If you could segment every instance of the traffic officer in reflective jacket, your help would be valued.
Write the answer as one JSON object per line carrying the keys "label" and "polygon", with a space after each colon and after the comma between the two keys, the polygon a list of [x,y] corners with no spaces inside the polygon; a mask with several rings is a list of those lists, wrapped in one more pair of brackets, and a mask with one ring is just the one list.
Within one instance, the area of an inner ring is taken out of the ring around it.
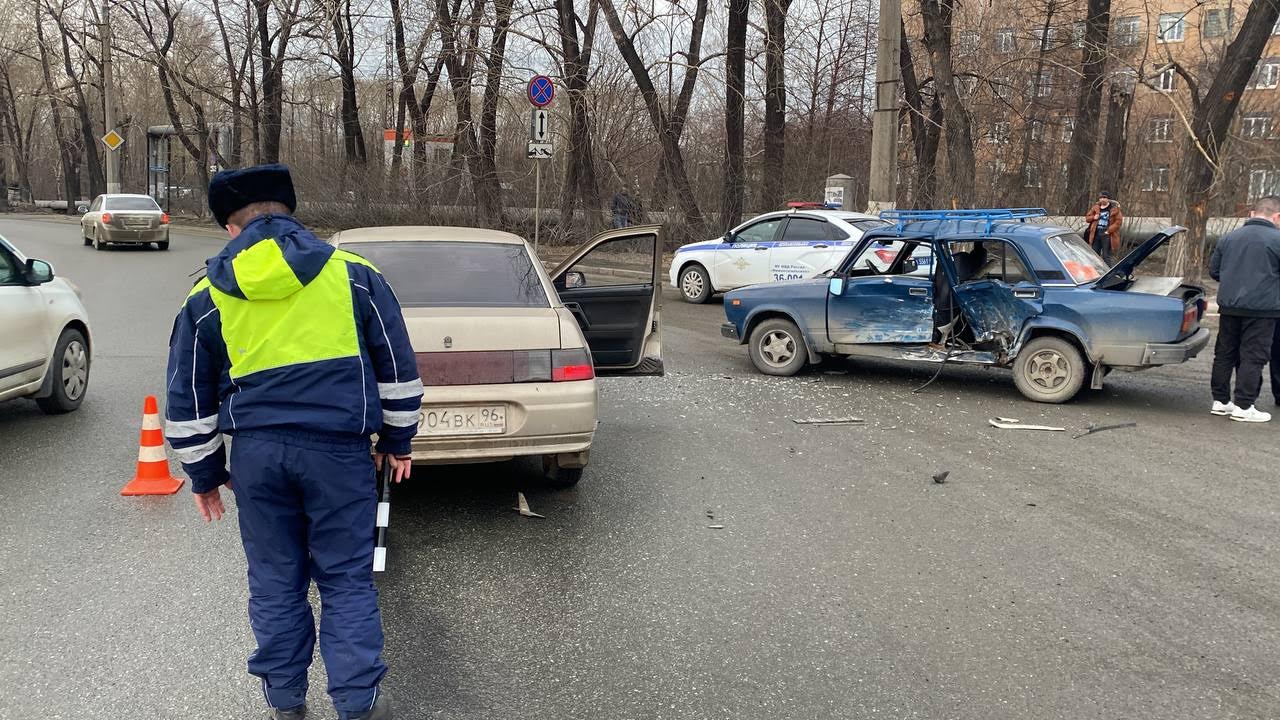
{"label": "traffic officer in reflective jacket", "polygon": [[[422,387],[398,302],[383,276],[363,258],[323,243],[291,216],[297,202],[288,169],[280,164],[219,172],[209,184],[209,208],[232,239],[218,255],[207,261],[207,276],[195,285],[174,322],[167,373],[166,436],[190,478],[198,508],[206,521],[220,519],[224,511],[220,486],[233,490],[248,568],[250,622],[259,647],[248,660],[248,671],[259,678],[274,718],[303,718],[316,630],[307,590],[314,580],[321,598],[320,648],[328,676],[328,690],[341,718],[389,718],[391,704],[378,687],[387,669],[381,657],[383,637],[372,568],[376,506],[375,464],[391,463],[397,481],[410,476],[410,443],[419,422]],[[232,437],[228,473],[224,435]],[[371,454],[370,435],[379,436]]]}

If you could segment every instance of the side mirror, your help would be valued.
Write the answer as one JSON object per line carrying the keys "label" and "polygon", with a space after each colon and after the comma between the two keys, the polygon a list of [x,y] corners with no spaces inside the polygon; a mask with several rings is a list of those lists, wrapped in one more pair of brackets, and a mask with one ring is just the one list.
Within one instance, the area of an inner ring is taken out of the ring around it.
{"label": "side mirror", "polygon": [[911,274],[917,271],[919,268],[917,261],[913,258],[907,258],[903,263],[901,274]]}
{"label": "side mirror", "polygon": [[89,210],[89,206],[84,204],[79,204],[76,208],[76,212],[81,215],[86,214]]}
{"label": "side mirror", "polygon": [[586,287],[587,284],[585,276],[582,272],[576,271],[570,271],[565,273],[564,278],[564,283],[565,289],[572,289]]}
{"label": "side mirror", "polygon": [[731,230],[727,231],[723,237],[723,241],[727,243],[733,243],[737,241],[737,235]]}
{"label": "side mirror", "polygon": [[53,269],[50,264],[42,260],[28,259],[25,266],[25,274],[28,284],[35,286],[50,282],[54,277]]}
{"label": "side mirror", "polygon": [[845,279],[841,277],[834,277],[829,280],[828,290],[830,295],[839,297],[843,295],[845,287]]}

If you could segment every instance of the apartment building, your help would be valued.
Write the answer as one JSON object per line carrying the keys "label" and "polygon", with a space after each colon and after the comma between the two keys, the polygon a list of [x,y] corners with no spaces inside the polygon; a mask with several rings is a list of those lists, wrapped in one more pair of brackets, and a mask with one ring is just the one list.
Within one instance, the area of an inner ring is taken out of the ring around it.
{"label": "apartment building", "polygon": [[[957,9],[953,34],[953,56],[960,90],[973,119],[979,205],[1044,205],[1056,212],[1084,211],[1063,206],[1066,189],[1074,185],[1066,170],[1076,138],[1075,110],[1084,37],[1085,3],[1080,0],[980,0]],[[1186,0],[1117,0],[1112,6],[1102,112],[1098,125],[1095,187],[1115,192],[1130,213],[1167,216],[1192,112],[1192,82],[1205,87],[1247,11],[1247,3],[1199,3]],[[1280,192],[1280,30],[1279,22],[1242,100],[1221,165],[1221,177],[1211,213],[1236,214],[1258,195]],[[926,51],[920,42],[919,17],[908,17],[908,39],[921,77],[929,76]],[[904,144],[903,162],[911,165],[910,144]]]}

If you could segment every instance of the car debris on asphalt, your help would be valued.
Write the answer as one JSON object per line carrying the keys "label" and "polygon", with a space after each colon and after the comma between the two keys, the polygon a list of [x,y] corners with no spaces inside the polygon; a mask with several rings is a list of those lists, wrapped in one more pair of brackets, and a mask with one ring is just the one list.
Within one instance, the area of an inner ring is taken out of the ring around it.
{"label": "car debris on asphalt", "polygon": [[946,483],[950,472],[949,470],[943,470],[933,475],[932,478],[933,482],[937,484],[942,484]]}
{"label": "car debris on asphalt", "polygon": [[846,417],[844,418],[830,418],[824,419],[820,418],[802,419],[793,419],[793,423],[799,425],[811,425],[824,426],[843,425],[860,424],[865,422],[862,418],[852,417]]}
{"label": "car debris on asphalt", "polygon": [[1078,439],[1096,433],[1106,431],[1134,427],[1138,426],[1136,422],[1126,422],[1108,425],[1099,425],[1095,423],[1089,424],[1086,429],[1082,432],[1073,436],[1073,439]]}
{"label": "car debris on asphalt", "polygon": [[1065,428],[1061,427],[1040,425],[1022,424],[1020,420],[1012,418],[996,417],[988,420],[990,425],[999,429],[1014,430],[1027,430],[1042,431],[1065,432]]}
{"label": "car debris on asphalt", "polygon": [[525,517],[540,518],[545,519],[545,516],[531,511],[530,507],[527,500],[522,492],[517,492],[517,507],[511,509]]}

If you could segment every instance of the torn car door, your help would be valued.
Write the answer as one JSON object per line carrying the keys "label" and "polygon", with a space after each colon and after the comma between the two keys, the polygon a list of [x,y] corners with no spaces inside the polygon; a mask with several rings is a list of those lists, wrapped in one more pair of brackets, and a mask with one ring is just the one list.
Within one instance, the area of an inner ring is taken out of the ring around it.
{"label": "torn car door", "polygon": [[949,273],[956,278],[954,293],[977,343],[995,342],[1001,350],[1008,350],[1016,343],[1027,321],[1043,311],[1043,289],[1034,281],[1026,263],[1014,246],[1004,240],[984,239],[962,244],[972,249],[962,252],[953,251],[960,243],[947,244]]}
{"label": "torn car door", "polygon": [[578,321],[592,354],[594,364],[598,375],[662,375],[664,371],[662,356],[660,317],[660,278],[662,235],[661,226],[637,226],[602,233],[581,246],[552,272],[553,284],[561,300]]}
{"label": "torn car door", "polygon": [[907,243],[901,240],[889,240],[893,260],[888,269],[889,274],[879,274],[869,254],[885,247],[883,243],[865,243],[859,257],[849,265],[849,271],[861,275],[835,279],[827,296],[827,328],[829,340],[837,344],[928,343],[933,337],[933,290],[931,277],[896,273],[915,271]]}

